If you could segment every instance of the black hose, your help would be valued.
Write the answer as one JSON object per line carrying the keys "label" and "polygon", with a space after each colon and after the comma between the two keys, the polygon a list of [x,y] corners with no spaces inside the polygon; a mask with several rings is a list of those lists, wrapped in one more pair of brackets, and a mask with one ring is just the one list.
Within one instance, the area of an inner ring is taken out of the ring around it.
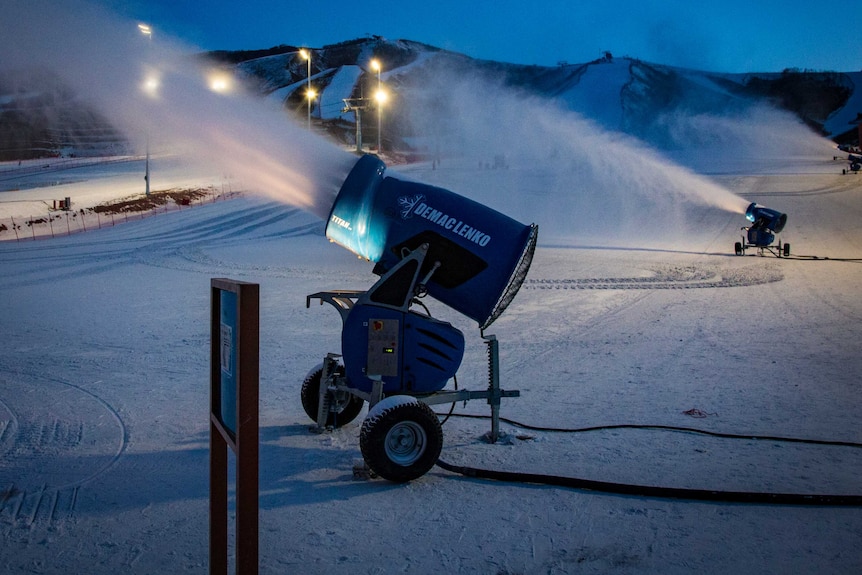
{"label": "black hose", "polygon": [[862,258],[837,258],[825,256],[807,255],[794,255],[782,256],[782,259],[788,259],[802,261],[823,261],[846,262],[852,262],[857,263],[862,262]]}
{"label": "black hose", "polygon": [[[723,438],[760,440],[821,445],[862,448],[862,443],[828,440],[823,440],[761,435],[723,433],[687,427],[646,424],[616,424],[577,428],[559,428],[535,426],[500,416],[500,421],[522,428],[537,431],[560,433],[576,433],[605,430],[620,429],[653,429],[693,433]],[[488,415],[464,414],[451,414],[447,416],[480,419],[490,419]]]}
{"label": "black hose", "polygon": [[[820,506],[862,506],[862,495],[809,494],[748,492],[679,488],[618,483],[552,475],[494,470],[455,465],[438,458],[436,464],[443,469],[472,478],[511,482],[542,484],[608,493],[646,497],[757,504]],[[571,433],[611,429],[657,429],[695,433],[727,438],[764,440],[861,448],[861,443],[766,436],[758,436],[712,432],[694,428],[654,425],[621,424],[568,429],[533,426],[504,418],[499,418],[507,423],[528,429],[540,431]],[[467,414],[454,414],[450,412],[449,416],[486,419],[490,416]]]}
{"label": "black hose", "polygon": [[445,470],[473,478],[512,482],[542,484],[608,493],[645,497],[682,499],[719,502],[819,506],[862,506],[862,495],[827,495],[780,493],[741,492],[714,490],[676,488],[618,483],[531,473],[501,471],[454,465],[439,459],[435,464]]}

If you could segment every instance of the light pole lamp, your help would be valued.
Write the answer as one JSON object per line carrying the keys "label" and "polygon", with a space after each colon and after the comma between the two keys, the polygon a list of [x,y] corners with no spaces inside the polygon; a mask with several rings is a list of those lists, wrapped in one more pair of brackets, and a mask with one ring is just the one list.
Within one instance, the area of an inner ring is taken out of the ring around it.
{"label": "light pole lamp", "polygon": [[306,94],[308,102],[308,108],[309,112],[308,121],[308,128],[310,131],[310,113],[311,107],[313,102],[317,96],[317,92],[313,89],[309,89]]}
{"label": "light pole lamp", "polygon": [[382,110],[384,105],[388,98],[387,92],[380,87],[375,95],[376,103],[377,101],[378,123],[378,154],[382,152]]}
{"label": "light pole lamp", "polygon": [[314,96],[312,91],[310,82],[311,72],[311,60],[312,56],[311,51],[304,48],[299,51],[301,57],[307,61],[307,88],[306,92],[307,106],[307,129],[311,130],[311,103]]}
{"label": "light pole lamp", "polygon": [[382,66],[379,60],[375,58],[370,62],[371,66],[377,73],[377,78],[378,82],[377,89],[375,96],[377,103],[378,129],[378,154],[380,154],[382,150],[382,106],[386,99],[386,96],[382,89],[381,82],[381,74]]}
{"label": "light pole lamp", "polygon": [[[146,149],[145,172],[145,195],[150,196],[150,143],[149,128],[147,128],[146,139]],[[148,25],[140,23],[137,26],[142,34],[148,37],[149,46],[151,47],[152,43],[152,28]]]}

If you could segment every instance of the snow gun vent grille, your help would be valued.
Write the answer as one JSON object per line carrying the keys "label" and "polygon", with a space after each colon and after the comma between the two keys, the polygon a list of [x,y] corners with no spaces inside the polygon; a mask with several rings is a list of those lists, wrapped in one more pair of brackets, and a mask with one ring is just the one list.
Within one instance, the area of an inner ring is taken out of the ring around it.
{"label": "snow gun vent grille", "polygon": [[536,247],[538,235],[538,226],[535,224],[531,224],[531,231],[523,252],[506,288],[503,292],[488,318],[480,327],[483,330],[492,324],[505,310],[514,298],[518,292],[529,271]]}

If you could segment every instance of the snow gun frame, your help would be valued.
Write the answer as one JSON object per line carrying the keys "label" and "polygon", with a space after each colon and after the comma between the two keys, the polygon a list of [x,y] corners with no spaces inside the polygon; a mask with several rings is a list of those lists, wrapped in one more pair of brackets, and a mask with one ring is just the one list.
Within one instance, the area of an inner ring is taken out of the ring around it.
{"label": "snow gun frame", "polygon": [[[485,329],[504,311],[519,289],[529,269],[537,242],[538,226],[524,225],[484,206],[443,189],[384,176],[385,166],[377,157],[363,156],[347,177],[333,205],[326,231],[327,238],[376,263],[374,273],[380,277],[368,291],[348,290],[322,291],[306,296],[307,308],[313,299],[333,306],[342,318],[341,354],[330,353],[306,375],[301,388],[302,407],[319,432],[344,426],[358,417],[366,401],[370,407],[361,427],[359,441],[365,467],[353,470],[356,475],[377,475],[394,482],[406,482],[422,476],[437,463],[443,444],[442,424],[430,405],[482,399],[491,407],[491,432],[485,436],[493,443],[499,438],[499,412],[502,397],[519,397],[521,392],[500,389],[499,346],[496,336],[485,334]],[[444,390],[459,368],[466,348],[462,332],[447,322],[432,317],[422,300],[427,295],[478,322],[481,335],[488,347],[488,388],[474,391],[464,389]]]}
{"label": "snow gun frame", "polygon": [[[342,355],[331,353],[305,377],[301,390],[301,401],[306,414],[315,421],[317,431],[345,426],[358,416],[365,402],[370,406],[361,430],[360,447],[365,463],[374,473],[391,481],[403,482],[418,478],[432,468],[441,453],[443,439],[442,426],[437,415],[428,406],[480,399],[486,400],[491,409],[491,430],[486,436],[492,444],[499,436],[499,414],[501,399],[521,396],[518,390],[500,389],[499,344],[495,336],[482,334],[488,348],[488,387],[483,390],[452,390],[424,391],[420,382],[414,390],[406,389],[411,383],[405,380],[403,390],[387,384],[381,374],[369,375],[371,389],[361,389],[347,377]],[[443,327],[450,325],[410,309],[415,304],[425,307],[413,294],[423,292],[423,285],[414,279],[404,292],[406,302],[396,310],[371,303],[380,291],[392,289],[392,284],[397,282],[400,268],[396,267],[366,292],[346,290],[320,292],[307,296],[307,308],[314,299],[331,304],[340,314],[345,332],[352,332],[351,321],[358,321],[369,333],[373,333],[381,315],[388,316],[379,332],[394,322],[392,311],[403,328],[427,331],[428,326]],[[387,371],[385,365],[387,357],[398,353],[398,334],[391,341],[368,338],[366,364],[382,366],[377,371]],[[430,338],[456,356],[463,354],[456,334],[453,342],[443,340],[438,332]],[[424,246],[403,260],[404,267],[410,265],[411,260],[423,261],[428,247]],[[410,343],[406,341],[402,345],[409,348]]]}
{"label": "snow gun frame", "polygon": [[790,257],[790,244],[781,242],[780,237],[777,243],[774,243],[776,234],[781,232],[785,226],[787,218],[786,214],[751,203],[745,213],[746,217],[753,225],[740,228],[747,233],[742,236],[742,242],[736,242],[734,246],[735,254],[741,256],[745,254],[746,249],[753,248],[758,249],[758,255],[763,255],[767,252],[777,257]]}

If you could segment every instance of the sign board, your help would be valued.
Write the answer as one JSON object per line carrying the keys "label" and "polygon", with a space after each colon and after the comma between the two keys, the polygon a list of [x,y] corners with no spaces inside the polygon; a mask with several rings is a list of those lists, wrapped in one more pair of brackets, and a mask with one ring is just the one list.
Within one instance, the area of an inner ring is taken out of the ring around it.
{"label": "sign board", "polygon": [[228,561],[228,447],[236,454],[236,561],[236,574],[258,574],[259,552],[258,537],[259,517],[259,285],[226,279],[211,279],[210,433],[210,574],[227,575]]}

